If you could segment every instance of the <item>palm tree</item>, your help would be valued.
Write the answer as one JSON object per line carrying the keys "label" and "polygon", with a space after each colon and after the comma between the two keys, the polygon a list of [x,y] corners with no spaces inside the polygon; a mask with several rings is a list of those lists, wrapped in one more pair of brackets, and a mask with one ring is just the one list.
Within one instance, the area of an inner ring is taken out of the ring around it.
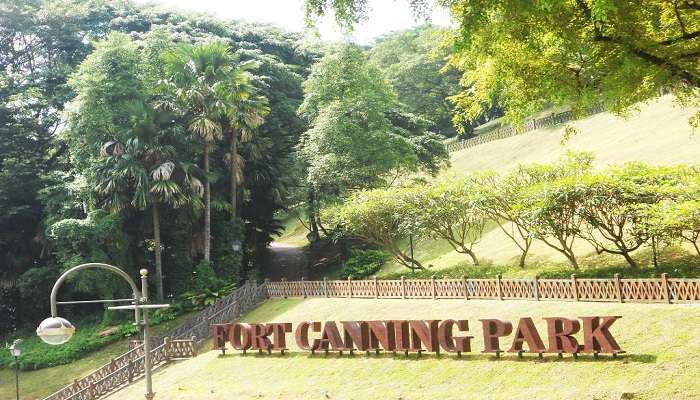
{"label": "palm tree", "polygon": [[[240,82],[232,93],[237,93],[238,100],[233,107],[231,107],[228,114],[230,130],[230,147],[227,159],[230,171],[231,220],[234,224],[237,216],[237,204],[238,186],[243,182],[244,172],[245,160],[239,153],[238,146],[239,142],[244,143],[252,139],[252,135],[254,130],[264,123],[264,118],[269,112],[269,108],[267,104],[267,99],[263,96],[256,94],[257,90],[252,84],[249,78]],[[248,63],[240,65],[239,70],[245,70],[245,65],[252,65]]]}
{"label": "palm tree", "polygon": [[139,210],[151,209],[154,240],[157,297],[159,302],[164,299],[160,215],[162,205],[169,205],[177,208],[191,201],[191,197],[199,194],[202,186],[198,179],[191,174],[192,168],[188,164],[177,162],[175,147],[164,142],[164,132],[173,119],[170,113],[157,111],[143,103],[138,102],[130,105],[130,128],[126,133],[124,143],[115,138],[104,143],[100,153],[102,158],[96,172],[97,183],[96,192],[107,196],[106,203],[113,210],[120,210],[130,205]]}
{"label": "palm tree", "polygon": [[[228,115],[237,115],[233,109],[239,102],[250,98],[250,93],[240,88],[247,88],[247,84],[250,80],[250,63],[238,63],[231,53],[227,45],[219,42],[212,42],[196,46],[183,45],[165,55],[166,69],[168,76],[166,84],[174,100],[168,106],[181,111],[187,121],[187,129],[203,143],[203,168],[205,173],[204,194],[205,209],[204,222],[204,260],[209,263],[211,250],[211,192],[210,155],[217,141],[223,139],[225,127],[235,125],[235,121],[228,121]],[[240,162],[232,151],[232,168]]]}

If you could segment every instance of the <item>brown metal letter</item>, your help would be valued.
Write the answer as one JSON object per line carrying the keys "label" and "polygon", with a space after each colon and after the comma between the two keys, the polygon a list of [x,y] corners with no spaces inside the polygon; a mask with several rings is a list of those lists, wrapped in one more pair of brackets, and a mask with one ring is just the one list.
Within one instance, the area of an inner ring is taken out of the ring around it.
{"label": "brown metal letter", "polygon": [[369,338],[367,323],[362,321],[341,321],[342,327],[343,325],[345,347],[349,350],[358,349],[356,350],[364,351],[368,349],[368,336]]}
{"label": "brown metal letter", "polygon": [[394,339],[395,337],[394,349],[397,351],[401,351],[408,352],[410,348],[410,337],[409,332],[408,321],[402,320],[393,320],[394,332]]}
{"label": "brown metal letter", "polygon": [[452,353],[471,352],[470,340],[474,337],[469,335],[468,336],[456,337],[453,336],[453,328],[456,324],[460,331],[464,332],[468,332],[468,320],[460,320],[449,319],[442,321],[438,329],[438,337],[440,346],[446,351]]}
{"label": "brown metal letter", "polygon": [[226,341],[228,337],[228,332],[230,328],[231,324],[215,324],[210,326],[213,342],[213,350],[219,350],[225,348]]}
{"label": "brown metal letter", "polygon": [[544,344],[536,328],[532,319],[528,317],[524,318],[521,318],[518,324],[513,342],[509,352],[516,352],[518,353],[523,352],[523,343],[527,343],[530,352],[537,353],[542,353],[546,351]]}
{"label": "brown metal letter", "polygon": [[393,321],[368,321],[367,323],[369,331],[369,350],[378,350],[383,349],[387,351],[393,351],[395,348],[394,332]]}
{"label": "brown metal letter", "polygon": [[547,321],[548,331],[548,352],[559,353],[579,353],[581,345],[579,345],[577,340],[573,335],[580,331],[580,322],[577,320],[559,317],[553,317],[551,318],[543,318]]}
{"label": "brown metal letter", "polygon": [[439,353],[438,332],[438,328],[439,320],[410,320],[409,324],[411,335],[411,345],[410,350],[418,352],[422,350],[422,345],[425,345],[427,351]]}
{"label": "brown metal letter", "polygon": [[232,324],[228,331],[228,337],[232,347],[237,350],[246,350],[251,347],[252,337],[252,333],[249,325],[241,323]]}
{"label": "brown metal letter", "polygon": [[309,328],[312,327],[314,332],[320,332],[321,328],[321,322],[316,322],[302,321],[297,327],[295,331],[295,340],[298,347],[303,350],[309,351],[313,351],[318,349],[317,344],[318,346],[318,339],[314,340],[312,345],[309,344]]}
{"label": "brown metal letter", "polygon": [[620,347],[612,335],[609,331],[610,326],[622,316],[609,316],[599,317],[596,316],[592,317],[580,317],[583,322],[583,327],[584,341],[583,352],[588,353],[618,353],[622,352]]}
{"label": "brown metal letter", "polygon": [[511,334],[513,328],[511,322],[494,319],[481,319],[483,329],[484,343],[484,349],[482,353],[498,353],[502,352],[499,343],[499,338]]}
{"label": "brown metal letter", "polygon": [[268,330],[268,335],[272,335],[273,338],[272,343],[272,350],[282,351],[287,350],[286,345],[286,333],[291,332],[292,330],[292,323],[271,323],[266,325],[266,329]]}
{"label": "brown metal letter", "polygon": [[330,349],[337,351],[343,351],[348,350],[345,346],[336,324],[333,320],[325,322],[321,339],[316,339],[315,342],[318,341],[320,342],[319,348],[326,350],[328,350],[330,344]]}

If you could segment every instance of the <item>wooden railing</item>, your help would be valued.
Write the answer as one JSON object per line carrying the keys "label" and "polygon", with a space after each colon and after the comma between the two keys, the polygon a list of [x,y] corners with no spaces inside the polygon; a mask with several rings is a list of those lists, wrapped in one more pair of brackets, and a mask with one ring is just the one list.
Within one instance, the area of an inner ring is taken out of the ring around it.
{"label": "wooden railing", "polygon": [[[143,347],[140,346],[120,356],[88,375],[80,379],[76,379],[73,383],[48,396],[44,400],[93,400],[101,398],[117,389],[130,383],[144,374],[144,356]],[[193,357],[195,353],[195,346],[193,340],[172,340],[166,339],[162,344],[151,350],[150,355],[153,368],[157,368],[173,360]]]}
{"label": "wooden railing", "polygon": [[[228,322],[236,320],[267,298],[266,285],[248,282],[243,286],[218,300],[212,305],[206,308],[161,337],[152,338],[155,348],[151,351],[152,363],[154,367],[163,365],[173,359],[187,358],[195,356],[196,345],[209,338],[209,325]],[[143,374],[143,349],[141,341],[131,341],[129,351],[113,360],[90,374],[78,380],[47,397],[43,400],[92,400],[100,398],[122,386],[126,385]]]}
{"label": "wooden railing", "polygon": [[[518,134],[518,130],[510,125],[492,130],[469,139],[450,142],[446,144],[449,153],[480,145],[489,142],[514,136]],[[565,111],[560,113],[556,113],[540,118],[529,120],[524,123],[521,132],[522,133],[546,127],[558,125],[574,119],[574,114],[570,111]],[[588,111],[587,115],[597,114],[604,111],[603,106],[597,106]]]}
{"label": "wooden railing", "polygon": [[547,300],[570,301],[675,303],[700,302],[700,279],[669,278],[663,273],[660,278],[644,279],[624,279],[617,275],[610,279],[597,279],[579,278],[574,275],[569,279],[508,279],[499,277],[484,279],[432,279],[400,280],[351,280],[293,281],[265,282],[268,297],[333,297],[356,298],[441,299],[484,299],[507,300],[528,300],[543,301]]}

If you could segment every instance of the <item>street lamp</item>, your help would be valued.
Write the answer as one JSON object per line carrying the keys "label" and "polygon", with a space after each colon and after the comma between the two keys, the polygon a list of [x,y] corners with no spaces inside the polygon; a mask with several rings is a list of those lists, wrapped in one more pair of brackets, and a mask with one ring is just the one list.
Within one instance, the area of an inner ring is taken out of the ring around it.
{"label": "street lamp", "polygon": [[[119,268],[111,265],[99,263],[90,263],[80,265],[70,269],[61,275],[53,286],[50,299],[51,309],[51,316],[42,321],[36,331],[41,340],[50,345],[58,345],[68,342],[76,330],[71,323],[57,315],[57,305],[72,304],[130,302],[131,305],[107,307],[111,310],[134,310],[135,318],[135,324],[140,327],[143,333],[144,365],[146,388],[145,399],[150,400],[156,395],[152,390],[150,346],[150,335],[148,321],[148,309],[168,308],[170,304],[148,304],[148,284],[147,280],[148,272],[145,268],[140,270],[141,282],[141,287],[140,291],[131,277]],[[132,290],[133,298],[106,300],[69,301],[56,301],[58,290],[68,276],[81,270],[91,268],[103,269],[114,273],[126,280]]]}
{"label": "street lamp", "polygon": [[21,354],[21,347],[22,339],[16,339],[11,346],[8,347],[8,349],[13,357],[14,357],[15,363],[16,399],[19,400],[19,358]]}
{"label": "street lamp", "polygon": [[240,251],[242,246],[242,244],[240,240],[234,240],[232,243],[232,250],[236,252]]}

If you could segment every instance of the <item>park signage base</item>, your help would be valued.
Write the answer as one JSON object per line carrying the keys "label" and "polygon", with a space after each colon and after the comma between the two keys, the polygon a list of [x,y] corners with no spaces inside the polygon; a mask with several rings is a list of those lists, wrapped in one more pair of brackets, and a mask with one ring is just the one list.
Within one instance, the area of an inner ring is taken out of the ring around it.
{"label": "park signage base", "polygon": [[[297,324],[294,330],[295,342],[299,349],[313,353],[317,351],[341,353],[359,351],[373,352],[385,351],[411,353],[429,352],[438,354],[442,351],[459,355],[472,351],[472,341],[474,337],[469,335],[469,321],[457,319],[439,320],[400,320],[320,322],[316,321],[305,321]],[[610,328],[620,316],[588,316],[575,319],[560,317],[546,317],[547,333],[547,345],[531,317],[520,318],[515,328],[512,322],[498,319],[479,319],[483,332],[483,342],[482,353],[492,353],[498,356],[502,353],[535,353],[541,356],[545,353],[553,353],[560,356],[565,353],[576,355],[583,353],[596,355],[624,353],[611,333]],[[214,349],[225,351],[227,341],[233,349],[245,352],[249,350],[270,353],[287,351],[287,335],[293,331],[292,322],[279,323],[235,323],[211,325]],[[508,350],[501,349],[501,340],[513,334]],[[576,336],[582,336],[582,343]]]}

